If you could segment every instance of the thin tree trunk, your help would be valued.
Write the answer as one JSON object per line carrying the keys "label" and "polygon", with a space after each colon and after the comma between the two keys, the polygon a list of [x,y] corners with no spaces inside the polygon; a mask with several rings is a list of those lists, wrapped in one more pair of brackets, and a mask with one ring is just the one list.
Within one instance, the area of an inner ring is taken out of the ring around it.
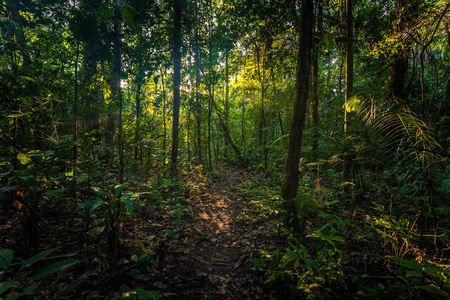
{"label": "thin tree trunk", "polygon": [[195,52],[194,56],[195,62],[195,70],[196,74],[195,81],[195,86],[196,102],[195,109],[196,131],[196,143],[197,163],[201,165],[202,163],[203,165],[202,154],[201,131],[201,103],[199,95],[200,73],[199,66],[200,68],[199,39],[199,27],[198,8],[198,4],[196,0],[195,5],[196,25],[195,34]]}
{"label": "thin tree trunk", "polygon": [[319,65],[318,61],[319,55],[322,36],[323,8],[322,1],[319,1],[318,5],[317,30],[317,38],[316,43],[317,47],[313,52],[313,104],[312,112],[313,122],[313,139],[312,144],[313,156],[313,160],[316,161],[318,157],[318,143],[319,133],[318,129],[319,125],[319,113],[318,115],[319,107]]}
{"label": "thin tree trunk", "polygon": [[[135,142],[138,143],[140,138],[140,123],[141,105],[141,101],[140,96],[141,86],[142,86],[140,82],[138,81],[137,85],[136,98],[135,96],[136,106],[136,125],[135,138]],[[141,147],[136,144],[135,149],[135,160],[137,161],[140,148]]]}
{"label": "thin tree trunk", "polygon": [[174,0],[173,5],[174,12],[173,47],[173,63],[174,67],[173,84],[173,110],[172,133],[172,140],[171,163],[171,170],[174,175],[177,171],[178,143],[178,135],[180,104],[180,93],[181,71],[181,4],[181,0]]}
{"label": "thin tree trunk", "polygon": [[[287,212],[287,217],[293,214],[295,220],[297,216],[297,210],[292,200],[296,197],[298,184],[298,175],[300,157],[305,120],[305,114],[310,84],[311,60],[312,39],[314,14],[313,11],[313,0],[302,0],[301,23],[299,50],[297,62],[296,75],[296,79],[293,108],[290,129],[289,141],[285,166],[284,174],[282,182],[282,196],[285,201],[284,205]],[[293,225],[298,227],[298,224]]]}
{"label": "thin tree trunk", "polygon": [[77,113],[78,99],[78,70],[79,50],[79,44],[77,43],[76,57],[75,62],[75,76],[74,93],[73,112],[74,110],[73,133],[73,138],[74,144],[73,155],[74,165],[77,165],[77,117],[78,111]]}
{"label": "thin tree trunk", "polygon": [[161,72],[162,81],[162,85],[163,105],[163,148],[164,160],[163,165],[167,164],[166,163],[166,145],[167,133],[166,109],[165,111],[166,105],[166,96],[165,87],[164,76],[164,72]]}
{"label": "thin tree trunk", "polygon": [[226,127],[221,115],[221,114],[214,100],[215,99],[212,99],[212,103],[216,111],[219,121],[220,124],[223,130],[223,132],[225,136],[228,140],[229,144],[236,154],[241,165],[245,166],[247,163],[242,156],[242,155],[239,149],[235,144],[232,139],[230,135],[227,127]]}
{"label": "thin tree trunk", "polygon": [[[213,97],[213,93],[212,62],[212,26],[211,22],[212,16],[211,10],[210,10],[209,27],[208,32],[209,30],[209,90],[208,113],[208,141],[207,145],[208,157],[208,169],[212,171],[211,144],[211,118],[212,110],[211,103],[214,96]],[[212,1],[210,1],[209,6],[209,8],[212,9]]]}
{"label": "thin tree trunk", "polygon": [[[228,66],[229,62],[229,49],[226,49],[225,54],[225,92],[224,113],[224,119],[225,125],[228,129],[229,113],[228,103],[229,101],[229,70]],[[228,141],[225,137],[224,144],[224,157],[227,158],[228,156],[228,150],[229,144],[228,146]]]}
{"label": "thin tree trunk", "polygon": [[[348,138],[348,129],[349,121],[347,109],[347,105],[349,100],[352,95],[353,91],[353,24],[353,7],[352,0],[346,0],[346,21],[347,39],[350,41],[347,43],[346,56],[346,60],[345,67],[346,79],[344,111],[344,136],[343,159],[343,176],[344,182],[349,182],[350,178],[351,162],[351,155],[350,150],[351,146],[350,142]],[[347,191],[350,185],[345,184]]]}
{"label": "thin tree trunk", "polygon": [[241,146],[244,147],[245,145],[245,94],[244,92],[242,99],[242,114],[241,131]]}
{"label": "thin tree trunk", "polygon": [[281,114],[279,111],[277,114],[280,127],[282,137],[283,136],[285,135],[285,131],[284,131],[282,119]]}

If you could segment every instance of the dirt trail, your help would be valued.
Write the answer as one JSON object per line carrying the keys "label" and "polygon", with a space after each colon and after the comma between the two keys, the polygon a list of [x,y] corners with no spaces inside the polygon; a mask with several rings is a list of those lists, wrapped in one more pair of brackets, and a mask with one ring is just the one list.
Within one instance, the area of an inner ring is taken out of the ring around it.
{"label": "dirt trail", "polygon": [[[167,239],[161,242],[157,258],[157,272],[156,276],[160,281],[153,284],[167,292],[177,293],[177,299],[270,299],[269,293],[264,291],[262,273],[252,269],[253,265],[248,260],[253,254],[255,244],[258,239],[249,235],[258,227],[254,224],[247,225],[243,222],[235,222],[245,214],[242,204],[232,190],[237,185],[244,180],[243,173],[238,170],[226,167],[220,167],[219,172],[224,175],[219,179],[208,179],[204,188],[199,196],[190,200],[193,214],[191,219],[187,221],[190,234],[184,236],[181,231],[178,239]],[[259,240],[257,244],[263,244]]]}

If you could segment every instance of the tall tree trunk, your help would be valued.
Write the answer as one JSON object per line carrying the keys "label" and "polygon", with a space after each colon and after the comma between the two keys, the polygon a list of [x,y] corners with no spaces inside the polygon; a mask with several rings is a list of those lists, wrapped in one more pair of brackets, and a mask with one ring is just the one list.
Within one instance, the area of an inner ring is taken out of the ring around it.
{"label": "tall tree trunk", "polygon": [[319,66],[318,61],[322,36],[323,10],[323,5],[321,0],[318,4],[318,9],[316,39],[316,47],[313,52],[313,106],[312,110],[313,124],[313,139],[312,143],[313,157],[314,160],[317,160],[318,154],[318,141],[319,135],[318,131],[319,123],[319,113],[318,115],[319,107]]}
{"label": "tall tree trunk", "polygon": [[411,0],[397,0],[396,5],[396,9],[397,21],[394,28],[394,33],[401,42],[393,49],[393,56],[391,64],[392,71],[391,90],[392,95],[394,99],[401,100],[405,100],[406,96],[404,92],[405,78],[408,69],[409,63],[409,56],[412,49],[409,39],[405,40],[401,40],[408,21],[408,4]]}
{"label": "tall tree trunk", "polygon": [[305,120],[305,114],[310,84],[311,60],[312,39],[314,14],[313,11],[313,0],[302,0],[301,22],[299,49],[296,72],[296,78],[292,116],[289,133],[290,131],[284,174],[282,182],[282,195],[288,215],[293,214],[295,219],[297,212],[294,204],[292,200],[296,197],[298,184],[298,175],[300,157]]}
{"label": "tall tree trunk", "polygon": [[172,133],[172,140],[171,163],[171,170],[174,175],[177,171],[178,143],[179,120],[180,104],[180,92],[181,70],[181,5],[180,0],[174,0],[173,4],[174,14],[173,21],[174,19],[173,40],[173,55],[172,53],[174,69],[173,82],[173,110]]}
{"label": "tall tree trunk", "polygon": [[244,91],[242,98],[242,113],[241,130],[241,146],[244,147],[245,145],[245,93]]}
{"label": "tall tree trunk", "polygon": [[[227,48],[225,52],[225,92],[224,113],[224,119],[225,125],[228,129],[229,113],[228,103],[229,101],[229,53],[229,49]],[[224,144],[224,157],[227,158],[228,156],[228,150],[229,144],[228,146],[228,141],[225,137]]]}
{"label": "tall tree trunk", "polygon": [[162,81],[162,85],[163,105],[163,146],[164,160],[163,165],[167,164],[166,163],[166,144],[167,134],[166,115],[166,93],[165,89],[164,72],[161,72]]}
{"label": "tall tree trunk", "polygon": [[196,131],[196,148],[195,146],[197,157],[197,164],[203,164],[202,155],[201,131],[201,103],[199,95],[200,73],[199,66],[200,68],[199,39],[199,27],[198,8],[198,4],[196,0],[195,5],[196,22],[195,37],[195,52],[194,56],[195,62],[195,70],[196,74],[195,81],[195,86],[196,102],[195,109]]}
{"label": "tall tree trunk", "polygon": [[[83,85],[84,92],[82,97],[85,99],[84,104],[86,109],[85,122],[85,130],[88,132],[100,129],[100,119],[98,105],[98,101],[99,95],[97,87],[91,88],[91,86],[94,86],[94,75],[98,72],[96,67],[97,61],[91,58],[90,49],[91,47],[95,47],[89,42],[83,42],[83,54],[82,75],[81,81]],[[101,139],[100,137],[97,132],[97,138]]]}
{"label": "tall tree trunk", "polygon": [[212,23],[211,25],[212,17],[212,1],[210,1],[209,6],[210,11],[209,12],[209,23],[208,25],[209,37],[209,89],[208,113],[208,141],[207,145],[208,157],[208,169],[212,171],[212,165],[211,140],[211,123],[212,105],[212,101],[214,96],[213,93],[213,80],[212,67],[213,69],[212,60]]}
{"label": "tall tree trunk", "polygon": [[[135,100],[136,104],[136,120],[135,141],[137,144],[140,138],[140,126],[141,104],[140,93],[142,84],[141,84],[140,80],[138,80]],[[135,160],[137,161],[140,148],[141,147],[136,144],[135,149]]]}
{"label": "tall tree trunk", "polygon": [[[346,0],[346,24],[347,38],[349,41],[347,44],[346,54],[345,69],[346,76],[345,87],[344,122],[344,136],[343,159],[343,176],[344,182],[349,182],[350,178],[351,162],[351,155],[350,150],[351,146],[350,142],[348,138],[348,132],[349,118],[347,110],[347,104],[353,92],[353,25],[353,9],[352,0]],[[350,187],[347,184],[346,187]]]}
{"label": "tall tree trunk", "polygon": [[73,111],[74,115],[73,126],[73,143],[74,141],[73,157],[74,165],[77,165],[77,133],[78,135],[77,128],[77,117],[78,111],[77,113],[78,99],[78,70],[79,50],[79,43],[77,43],[76,57],[75,62],[75,77],[74,92]]}
{"label": "tall tree trunk", "polygon": [[116,18],[114,26],[116,42],[115,56],[115,62],[112,70],[116,73],[114,80],[113,88],[115,91],[118,102],[119,115],[118,118],[118,139],[119,161],[119,166],[120,172],[119,179],[119,183],[123,183],[124,158],[123,155],[123,125],[122,121],[123,103],[123,99],[122,95],[120,77],[122,64],[121,63],[121,41],[119,25],[118,21],[121,13],[120,8],[118,3],[117,7],[115,12]]}

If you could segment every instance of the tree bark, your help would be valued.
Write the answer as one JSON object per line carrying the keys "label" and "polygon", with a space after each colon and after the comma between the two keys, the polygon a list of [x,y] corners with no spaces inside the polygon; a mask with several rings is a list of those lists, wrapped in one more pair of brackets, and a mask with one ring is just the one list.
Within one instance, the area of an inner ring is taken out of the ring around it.
{"label": "tree bark", "polygon": [[195,79],[195,88],[196,102],[195,106],[196,136],[196,145],[195,149],[197,156],[197,164],[203,164],[202,155],[201,129],[201,106],[202,106],[199,95],[200,73],[199,67],[200,69],[199,44],[199,27],[198,8],[198,4],[196,0],[195,5],[196,22],[195,37],[195,52],[194,56],[195,64],[195,70],[196,74]]}
{"label": "tree bark", "polygon": [[[228,63],[229,61],[229,49],[226,49],[225,56],[225,92],[224,113],[224,118],[225,126],[228,127],[229,115],[229,110],[228,106],[229,98],[229,67]],[[228,156],[228,150],[229,146],[228,143],[228,139],[225,138],[224,145],[224,157],[227,158]]]}
{"label": "tree bark", "polygon": [[78,135],[77,128],[77,118],[78,94],[78,70],[79,50],[79,43],[77,43],[76,57],[75,62],[75,75],[74,92],[73,111],[74,115],[73,126],[73,143],[74,141],[73,156],[74,164],[76,167],[77,163],[77,133]]}
{"label": "tree bark", "polygon": [[[135,100],[136,104],[136,117],[135,142],[138,143],[140,138],[140,120],[141,108],[141,104],[140,93],[142,84],[141,83],[139,79],[137,83],[137,88]],[[141,147],[136,144],[135,149],[135,159],[137,162],[139,151]]]}
{"label": "tree bark", "polygon": [[173,55],[172,53],[174,69],[173,82],[173,109],[172,132],[172,139],[171,162],[171,170],[174,175],[177,171],[178,143],[179,122],[180,100],[180,92],[181,70],[181,5],[180,0],[174,0],[173,4],[174,14],[173,21],[174,19],[173,40]]}
{"label": "tree bark", "polygon": [[[346,0],[346,23],[347,39],[349,40],[347,44],[346,54],[345,69],[345,88],[344,121],[344,136],[343,159],[343,178],[344,182],[348,182],[350,180],[351,162],[351,156],[350,150],[351,146],[350,142],[348,138],[348,126],[349,118],[347,110],[347,104],[349,100],[353,93],[353,36],[353,7],[352,0]],[[350,186],[346,185],[346,189]]]}
{"label": "tree bark", "polygon": [[[409,63],[409,57],[411,50],[411,42],[407,39],[400,42],[393,50],[393,56],[391,64],[392,71],[391,90],[392,96],[396,99],[401,100],[405,100],[406,96],[404,92],[405,78],[408,69]],[[397,22],[394,29],[394,33],[397,39],[401,40],[408,21],[408,10],[407,6],[410,0],[397,0],[396,5]]]}
{"label": "tree bark", "polygon": [[316,35],[316,49],[312,52],[314,53],[313,60],[313,106],[312,110],[313,124],[313,139],[312,143],[313,157],[314,160],[317,160],[318,154],[318,141],[319,135],[318,131],[319,123],[319,113],[318,115],[319,107],[319,65],[318,61],[321,42],[322,36],[323,12],[323,5],[321,0],[318,4],[317,28]]}
{"label": "tree bark", "polygon": [[296,214],[291,200],[296,197],[298,184],[298,173],[303,134],[305,122],[305,115],[310,83],[311,61],[312,38],[314,13],[313,12],[313,0],[302,0],[300,44],[296,70],[296,78],[293,109],[289,133],[289,140],[284,172],[282,183],[282,196],[285,201],[285,207],[288,214]]}

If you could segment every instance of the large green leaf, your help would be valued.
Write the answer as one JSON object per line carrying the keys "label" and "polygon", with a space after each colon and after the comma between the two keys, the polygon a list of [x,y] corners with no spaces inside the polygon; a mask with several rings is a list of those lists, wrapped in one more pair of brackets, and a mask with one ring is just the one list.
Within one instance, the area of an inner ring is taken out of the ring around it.
{"label": "large green leaf", "polygon": [[117,185],[114,187],[114,191],[115,195],[119,195],[127,186],[127,184],[125,183],[123,184]]}
{"label": "large green leaf", "polygon": [[22,264],[19,270],[21,270],[28,267],[41,260],[47,256],[52,252],[58,248],[51,248],[33,256],[23,263]]}
{"label": "large green leaf", "polygon": [[71,258],[73,259],[69,259],[58,262],[43,268],[37,271],[30,279],[32,280],[36,280],[68,268],[74,265],[80,261],[76,259]]}
{"label": "large green leaf", "polygon": [[412,270],[422,271],[423,267],[418,261],[413,259],[411,260],[405,259],[400,257],[392,256],[387,256],[390,258],[400,262],[401,264],[402,265]]}
{"label": "large green leaf", "polygon": [[45,196],[49,196],[54,197],[60,200],[64,200],[63,194],[63,190],[48,190],[50,191],[46,191],[43,195]]}
{"label": "large green leaf", "polygon": [[97,10],[97,11],[102,18],[106,20],[109,20],[114,17],[115,13],[114,9],[108,7],[106,3],[102,3],[100,7]]}
{"label": "large green leaf", "polygon": [[139,25],[140,25],[136,20],[136,15],[134,11],[125,7],[121,9],[121,15],[124,22],[131,28],[136,31],[139,29]]}
{"label": "large green leaf", "polygon": [[8,249],[0,249],[0,269],[8,270],[7,269],[8,267],[11,263],[14,257],[14,254],[12,250]]}
{"label": "large green leaf", "polygon": [[418,289],[422,289],[434,294],[439,295],[445,297],[449,297],[449,294],[442,290],[436,287],[432,286],[415,286],[414,288]]}
{"label": "large green leaf", "polygon": [[87,279],[85,278],[81,278],[83,279],[79,279],[75,280],[59,292],[56,294],[54,299],[60,299],[60,298],[65,296],[71,292],[77,287],[81,284]]}
{"label": "large green leaf", "polygon": [[20,282],[16,281],[7,281],[5,282],[1,282],[0,285],[0,295],[7,291],[9,289],[15,286]]}

